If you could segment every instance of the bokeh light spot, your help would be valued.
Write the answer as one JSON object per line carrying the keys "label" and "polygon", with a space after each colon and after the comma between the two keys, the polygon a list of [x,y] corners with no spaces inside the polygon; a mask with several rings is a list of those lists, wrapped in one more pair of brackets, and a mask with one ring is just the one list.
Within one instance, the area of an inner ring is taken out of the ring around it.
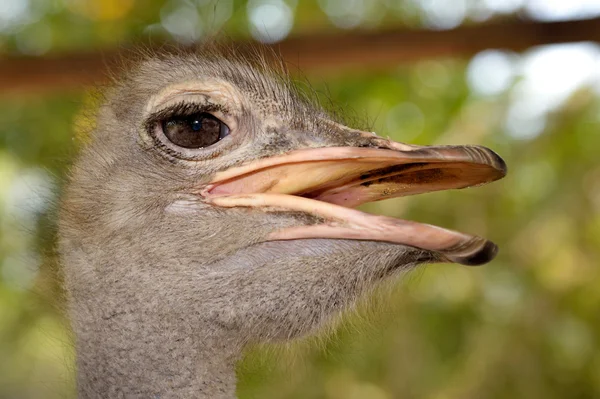
{"label": "bokeh light spot", "polygon": [[30,2],[29,0],[0,0],[0,31],[4,31],[24,23],[28,18],[29,14]]}
{"label": "bokeh light spot", "polygon": [[424,21],[427,26],[434,29],[451,29],[460,25],[463,21],[466,15],[467,9],[465,0],[455,0],[451,1],[439,0],[424,0],[419,3],[424,13]]}
{"label": "bokeh light spot", "polygon": [[283,40],[290,33],[293,23],[293,14],[292,10],[286,3],[281,0],[270,0],[266,1],[250,1],[248,4],[248,15],[251,28],[251,34],[255,39],[264,43],[273,43]]}
{"label": "bokeh light spot", "polygon": [[497,13],[506,14],[512,13],[516,11],[524,5],[525,0],[482,0],[483,6],[492,11]]}
{"label": "bokeh light spot", "polygon": [[171,2],[164,6],[160,13],[161,19],[161,25],[178,41],[186,43],[192,42],[197,40],[203,35],[203,24],[199,17],[198,10],[194,7],[188,4],[181,5],[176,2]]}
{"label": "bokeh light spot", "polygon": [[416,68],[416,71],[419,83],[428,87],[441,91],[445,90],[451,79],[450,72],[447,66],[442,62],[430,60],[419,63]]}
{"label": "bokeh light spot", "polygon": [[327,15],[334,25],[340,28],[347,29],[353,28],[361,24],[365,17],[366,7],[364,0],[350,0],[343,2],[335,0],[319,0],[319,5]]}
{"label": "bokeh light spot", "polygon": [[496,50],[486,50],[477,54],[470,62],[467,69],[467,80],[471,89],[475,94],[484,95],[497,95],[507,90],[512,83],[515,75],[515,57],[505,52]]}
{"label": "bokeh light spot", "polygon": [[53,32],[51,27],[45,23],[37,23],[16,33],[15,38],[16,45],[20,52],[23,54],[38,56],[47,53],[52,48],[53,40]]}
{"label": "bokeh light spot", "polygon": [[576,91],[584,85],[596,83],[600,77],[600,45],[589,43],[574,43],[538,47],[524,54],[518,68],[521,80],[512,91],[512,101],[507,113],[506,126],[509,134],[515,138],[534,138],[544,130],[548,113],[556,109]]}
{"label": "bokeh light spot", "polygon": [[596,0],[528,0],[525,8],[528,14],[534,19],[545,21],[551,21],[590,18],[595,17],[600,15],[600,1]]}

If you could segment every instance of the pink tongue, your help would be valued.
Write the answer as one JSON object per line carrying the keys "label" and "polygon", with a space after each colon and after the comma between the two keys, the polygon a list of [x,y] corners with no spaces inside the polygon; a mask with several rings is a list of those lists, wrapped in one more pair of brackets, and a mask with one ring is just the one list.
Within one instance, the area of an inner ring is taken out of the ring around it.
{"label": "pink tongue", "polygon": [[492,242],[485,239],[426,224],[373,215],[333,204],[300,197],[281,194],[251,194],[236,196],[237,195],[207,198],[207,202],[223,207],[249,207],[279,210],[290,210],[304,212],[326,219],[325,224],[293,227],[274,232],[269,236],[269,240],[286,240],[319,238],[382,241],[410,246],[427,250],[438,252],[450,261],[467,265],[478,265],[488,262],[496,256],[497,248]]}

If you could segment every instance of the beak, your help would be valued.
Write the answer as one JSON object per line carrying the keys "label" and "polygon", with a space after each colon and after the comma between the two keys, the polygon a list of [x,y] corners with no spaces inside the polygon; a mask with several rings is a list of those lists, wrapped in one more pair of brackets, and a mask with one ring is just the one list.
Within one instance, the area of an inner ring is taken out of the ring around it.
{"label": "beak", "polygon": [[323,223],[288,228],[273,232],[268,240],[285,240],[321,238],[384,241],[436,252],[445,260],[468,265],[476,265],[488,262],[497,254],[496,244],[482,238],[420,223],[373,215],[350,209],[364,203],[413,194],[475,186],[498,180],[506,175],[506,164],[496,153],[484,147],[476,146],[415,146],[374,138],[377,148],[349,147],[308,148],[258,160],[217,173],[209,185],[202,189],[201,194],[208,203],[223,207],[252,207],[267,210],[304,212],[317,216]]}

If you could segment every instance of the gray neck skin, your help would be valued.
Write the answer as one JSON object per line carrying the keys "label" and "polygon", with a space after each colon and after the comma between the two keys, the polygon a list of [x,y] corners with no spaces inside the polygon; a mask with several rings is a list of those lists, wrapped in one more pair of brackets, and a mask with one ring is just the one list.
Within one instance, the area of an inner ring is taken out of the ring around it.
{"label": "gray neck skin", "polygon": [[[361,295],[377,281],[400,270],[408,270],[415,266],[415,262],[432,260],[430,255],[414,249],[383,243],[320,240],[301,242],[273,242],[256,245],[210,266],[221,272],[203,273],[185,263],[179,270],[172,264],[168,267],[148,267],[120,261],[118,256],[98,267],[89,267],[90,262],[76,250],[70,251],[65,259],[66,281],[70,298],[72,327],[76,335],[78,358],[78,381],[80,398],[204,398],[227,399],[235,398],[235,366],[245,342],[264,342],[287,339],[305,335],[343,309],[355,298]],[[331,257],[332,253],[354,256]]]}
{"label": "gray neck skin", "polygon": [[227,339],[206,338],[201,342],[191,340],[187,334],[180,331],[171,331],[167,333],[148,334],[149,325],[141,325],[129,322],[124,316],[118,323],[112,320],[87,326],[85,330],[76,331],[78,353],[77,357],[79,398],[154,398],[235,398],[235,363],[238,357],[227,343]]}

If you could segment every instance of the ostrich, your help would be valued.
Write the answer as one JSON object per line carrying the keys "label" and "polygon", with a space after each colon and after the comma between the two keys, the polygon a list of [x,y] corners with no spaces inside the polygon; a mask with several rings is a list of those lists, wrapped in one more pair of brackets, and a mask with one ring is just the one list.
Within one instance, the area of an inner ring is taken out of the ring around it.
{"label": "ostrich", "polygon": [[266,67],[261,56],[254,60],[210,50],[146,56],[108,89],[97,113],[95,126],[71,171],[62,201],[59,225],[59,248],[76,348],[77,387],[80,398],[235,398],[235,364],[249,343],[289,340],[313,332],[380,282],[423,263],[446,262],[475,265],[488,262],[496,255],[496,245],[484,239],[430,225],[369,214],[353,209],[363,203],[406,195],[478,185],[499,179],[507,173],[503,160],[491,150],[478,146],[417,146],[396,142],[342,125],[316,104],[294,89],[288,78]]}

